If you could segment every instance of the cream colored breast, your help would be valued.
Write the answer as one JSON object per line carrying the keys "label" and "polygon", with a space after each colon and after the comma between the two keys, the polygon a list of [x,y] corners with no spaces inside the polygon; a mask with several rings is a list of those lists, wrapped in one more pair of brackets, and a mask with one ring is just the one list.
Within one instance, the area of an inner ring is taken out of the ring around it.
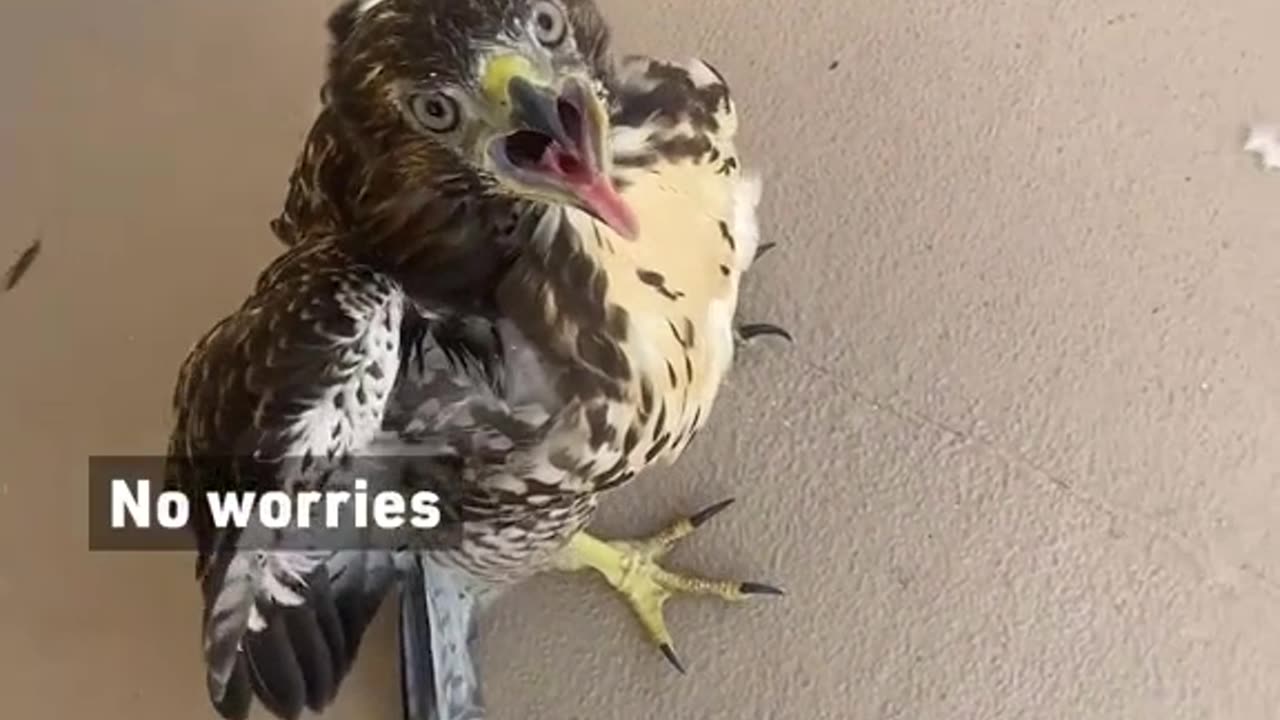
{"label": "cream colored breast", "polygon": [[[714,164],[669,163],[633,173],[623,194],[639,219],[640,237],[629,242],[583,214],[575,215],[590,251],[609,276],[608,301],[625,309],[629,322],[625,350],[634,371],[629,401],[641,409],[645,392],[652,392],[654,406],[648,414],[619,406],[611,414],[620,427],[639,428],[640,442],[633,452],[643,463],[674,460],[707,416],[733,355],[732,323],[736,307],[741,268],[736,254],[734,198],[739,176],[719,174]],[[651,451],[655,443],[662,449]]]}

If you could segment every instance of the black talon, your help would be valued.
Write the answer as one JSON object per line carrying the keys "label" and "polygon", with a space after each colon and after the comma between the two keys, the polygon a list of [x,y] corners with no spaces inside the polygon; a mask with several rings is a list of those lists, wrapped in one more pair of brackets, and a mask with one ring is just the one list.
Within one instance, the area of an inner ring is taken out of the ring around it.
{"label": "black talon", "polygon": [[753,595],[767,595],[784,596],[785,592],[781,589],[771,585],[761,583],[749,582],[742,582],[739,587],[741,593]]}
{"label": "black talon", "polygon": [[724,510],[735,502],[735,498],[729,498],[703,509],[699,511],[689,518],[689,521],[694,528],[698,528],[707,521]]}
{"label": "black talon", "polygon": [[776,247],[777,243],[775,242],[766,242],[758,245],[757,249],[754,256],[754,260],[758,260],[768,253],[770,251]]}
{"label": "black talon", "polygon": [[754,337],[765,335],[773,335],[781,337],[785,339],[789,342],[794,342],[793,336],[786,330],[776,325],[765,323],[752,323],[738,326],[737,333],[741,340],[749,340]]}
{"label": "black talon", "polygon": [[686,671],[672,647],[669,643],[664,643],[660,645],[660,649],[667,660],[674,668],[682,674],[686,674]]}

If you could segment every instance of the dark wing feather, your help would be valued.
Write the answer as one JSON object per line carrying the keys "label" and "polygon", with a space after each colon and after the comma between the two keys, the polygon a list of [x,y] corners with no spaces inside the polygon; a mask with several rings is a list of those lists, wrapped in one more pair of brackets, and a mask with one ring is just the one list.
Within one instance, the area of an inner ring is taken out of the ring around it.
{"label": "dark wing feather", "polygon": [[252,521],[244,530],[214,528],[206,491],[308,490],[339,482],[331,472],[378,432],[387,398],[398,369],[402,296],[394,283],[329,246],[292,249],[263,273],[253,296],[236,312],[216,325],[193,349],[181,371],[174,400],[176,416],[166,481],[191,496],[199,554],[198,567],[205,599],[204,632],[210,699],[226,718],[245,718],[255,694],[274,715],[295,718],[304,706],[318,711],[330,703],[355,657],[363,634],[396,576],[390,551],[354,549],[359,540],[297,530],[267,531]]}

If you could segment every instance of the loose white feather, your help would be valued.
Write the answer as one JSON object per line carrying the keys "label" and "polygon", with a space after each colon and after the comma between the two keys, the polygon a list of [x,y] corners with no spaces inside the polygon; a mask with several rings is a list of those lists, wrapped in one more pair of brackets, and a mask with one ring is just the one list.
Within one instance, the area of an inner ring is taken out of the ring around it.
{"label": "loose white feather", "polygon": [[1252,126],[1248,138],[1244,146],[1244,150],[1258,155],[1261,160],[1263,169],[1270,171],[1280,171],[1280,124],[1265,124]]}

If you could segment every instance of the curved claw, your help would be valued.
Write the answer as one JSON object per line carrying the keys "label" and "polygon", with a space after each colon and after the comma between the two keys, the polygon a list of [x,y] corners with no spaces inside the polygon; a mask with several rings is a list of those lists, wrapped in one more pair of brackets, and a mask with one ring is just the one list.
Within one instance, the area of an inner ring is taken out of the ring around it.
{"label": "curved claw", "polygon": [[686,669],[682,664],[670,643],[662,643],[659,648],[668,662],[681,674],[686,674]]}
{"label": "curved claw", "polygon": [[761,258],[776,247],[777,243],[775,242],[766,242],[758,245],[752,262]]}
{"label": "curved claw", "polygon": [[749,595],[767,595],[784,596],[786,593],[781,589],[774,586],[762,583],[750,582],[742,582],[739,586],[739,591],[744,594]]}
{"label": "curved claw", "polygon": [[735,498],[729,498],[704,508],[688,518],[688,519],[693,528],[697,528],[701,526],[709,520],[727,508],[735,502]]}
{"label": "curved claw", "polygon": [[758,336],[771,335],[781,337],[790,342],[794,342],[793,336],[786,330],[776,325],[768,323],[752,323],[740,325],[736,328],[737,337],[742,341],[746,341]]}

